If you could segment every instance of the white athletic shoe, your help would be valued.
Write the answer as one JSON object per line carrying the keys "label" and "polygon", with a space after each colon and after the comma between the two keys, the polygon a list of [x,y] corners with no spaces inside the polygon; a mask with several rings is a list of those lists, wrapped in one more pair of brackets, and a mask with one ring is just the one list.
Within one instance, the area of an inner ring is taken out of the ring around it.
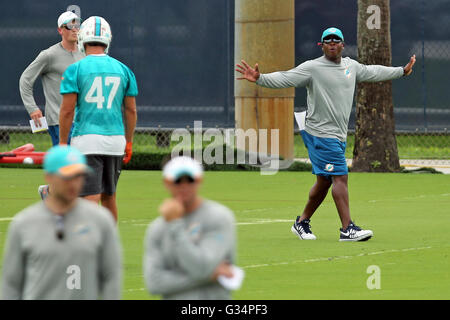
{"label": "white athletic shoe", "polygon": [[299,223],[296,221],[298,221],[300,217],[298,216],[293,225],[291,228],[291,232],[296,235],[299,239],[304,240],[316,240],[316,236],[312,233],[309,219],[304,220]]}
{"label": "white athletic shoe", "polygon": [[370,239],[373,235],[373,232],[370,230],[364,230],[357,226],[352,222],[350,222],[350,223],[346,229],[344,231],[341,227],[340,230],[340,237],[339,241],[366,241]]}

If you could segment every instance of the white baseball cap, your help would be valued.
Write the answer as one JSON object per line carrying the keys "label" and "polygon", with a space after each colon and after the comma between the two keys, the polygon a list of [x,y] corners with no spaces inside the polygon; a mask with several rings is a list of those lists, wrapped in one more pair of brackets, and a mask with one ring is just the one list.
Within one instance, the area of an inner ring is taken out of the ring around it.
{"label": "white baseball cap", "polygon": [[59,16],[57,23],[58,23],[58,27],[60,27],[65,24],[75,19],[81,20],[74,12],[70,11],[66,11]]}
{"label": "white baseball cap", "polygon": [[201,164],[195,160],[189,157],[185,156],[179,156],[181,157],[176,157],[172,159],[164,166],[163,171],[163,177],[169,180],[174,181],[178,179],[183,176],[188,176],[194,179],[197,179],[203,176],[203,169]]}

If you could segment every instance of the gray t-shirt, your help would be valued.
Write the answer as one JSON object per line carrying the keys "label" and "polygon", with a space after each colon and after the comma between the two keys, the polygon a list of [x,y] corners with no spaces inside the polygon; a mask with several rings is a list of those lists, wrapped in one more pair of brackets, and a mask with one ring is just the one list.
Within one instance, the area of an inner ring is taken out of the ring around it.
{"label": "gray t-shirt", "polygon": [[45,300],[88,299],[120,299],[121,293],[121,255],[118,234],[111,213],[107,210],[89,201],[82,199],[77,199],[76,205],[63,216],[62,227],[64,238],[59,241],[56,235],[57,227],[57,216],[48,209],[44,202],[40,202],[25,209],[16,215],[10,224],[3,261],[1,288],[1,299]]}
{"label": "gray t-shirt", "polygon": [[404,75],[403,67],[389,67],[378,65],[363,65],[348,57],[342,58],[339,64],[333,62],[323,56],[313,60],[309,60],[290,70],[265,74],[261,74],[256,83],[261,86],[271,88],[306,87],[307,91],[307,109],[305,129],[311,135],[328,138],[336,138],[342,141],[346,141],[347,136],[348,124],[352,106],[356,82],[377,82],[395,79]]}
{"label": "gray t-shirt", "polygon": [[199,208],[183,217],[167,223],[163,218],[159,217],[150,224],[147,230],[145,239],[144,268],[144,275],[147,288],[151,293],[162,295],[164,299],[211,300],[217,300],[230,299],[230,291],[221,286],[217,281],[210,280],[212,273],[219,264],[226,260],[231,263],[235,263],[236,249],[235,221],[233,213],[226,207],[216,202],[209,200],[204,200]]}
{"label": "gray t-shirt", "polygon": [[38,76],[41,76],[45,100],[45,115],[48,125],[59,125],[59,112],[62,99],[60,92],[61,77],[68,66],[76,62],[85,57],[83,53],[77,51],[73,52],[67,51],[60,42],[45,50],[41,51],[34,61],[25,69],[20,78],[19,85],[20,92],[23,103],[29,114],[39,109],[33,95],[33,86]]}

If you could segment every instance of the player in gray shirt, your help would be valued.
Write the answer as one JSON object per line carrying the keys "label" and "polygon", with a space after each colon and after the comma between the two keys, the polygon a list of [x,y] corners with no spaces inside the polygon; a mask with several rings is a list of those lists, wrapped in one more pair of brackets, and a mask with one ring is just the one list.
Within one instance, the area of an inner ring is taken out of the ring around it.
{"label": "player in gray shirt", "polygon": [[290,230],[301,239],[316,240],[315,235],[311,232],[310,219],[325,198],[332,185],[332,193],[342,224],[340,235],[340,241],[361,241],[368,240],[374,233],[370,230],[364,230],[353,224],[350,217],[348,191],[348,169],[346,164],[345,153],[348,123],[351,111],[356,82],[376,82],[400,78],[404,75],[409,75],[415,62],[415,56],[412,56],[408,64],[404,67],[389,67],[378,65],[363,65],[354,60],[347,57],[343,58],[342,53],[344,46],[344,36],[338,28],[331,27],[324,31],[320,42],[324,55],[316,59],[307,61],[291,70],[266,74],[260,74],[257,63],[253,69],[243,60],[236,70],[243,75],[237,79],[245,79],[258,85],[270,88],[307,87],[307,106],[305,129],[300,131],[309,155],[317,180],[309,194],[309,198],[302,215],[298,217]]}
{"label": "player in gray shirt", "polygon": [[54,190],[46,199],[23,210],[15,216],[9,227],[3,262],[1,285],[1,299],[45,300],[88,299],[121,299],[121,255],[118,234],[110,213],[105,209],[91,202],[78,197],[86,174],[89,169],[86,165],[85,156],[71,146],[56,146],[49,151],[44,160],[44,168],[47,180]]}
{"label": "player in gray shirt", "polygon": [[[45,115],[48,125],[48,132],[52,140],[53,147],[59,144],[59,116],[62,99],[60,92],[60,86],[63,74],[68,66],[76,62],[85,57],[83,53],[79,52],[77,44],[79,27],[81,19],[74,13],[70,11],[66,11],[60,15],[57,21],[58,33],[61,35],[62,41],[40,52],[36,59],[25,69],[20,78],[19,85],[20,92],[23,103],[31,118],[35,121],[36,125],[40,124],[40,119],[43,115],[36,103],[33,94],[33,86],[38,76],[41,76],[45,100]],[[37,188],[42,200],[50,193],[48,185],[42,185]],[[70,143],[70,134],[67,142]]]}
{"label": "player in gray shirt", "polygon": [[230,291],[221,285],[217,280],[219,276],[229,277],[233,275],[232,266],[236,258],[236,241],[234,216],[231,210],[220,204],[210,200],[202,199],[197,193],[202,180],[203,172],[200,164],[187,157],[178,157],[171,160],[164,168],[163,173],[165,185],[172,195],[172,199],[167,199],[160,207],[161,216],[151,223],[148,228],[145,236],[144,275],[147,288],[153,294],[159,294],[165,299],[202,300],[211,299],[215,300],[230,299]]}
{"label": "player in gray shirt", "polygon": [[60,92],[61,77],[68,66],[83,58],[85,55],[78,51],[77,42],[77,36],[80,24],[80,19],[74,12],[68,11],[61,14],[58,20],[58,33],[61,35],[62,41],[42,51],[30,65],[25,69],[20,78],[19,85],[20,92],[23,103],[27,111],[36,124],[40,124],[39,118],[43,116],[41,111],[35,101],[33,94],[33,86],[38,76],[41,76],[45,100],[45,115],[49,128],[49,133],[52,139],[52,144],[56,146],[59,142],[59,111],[62,100]]}

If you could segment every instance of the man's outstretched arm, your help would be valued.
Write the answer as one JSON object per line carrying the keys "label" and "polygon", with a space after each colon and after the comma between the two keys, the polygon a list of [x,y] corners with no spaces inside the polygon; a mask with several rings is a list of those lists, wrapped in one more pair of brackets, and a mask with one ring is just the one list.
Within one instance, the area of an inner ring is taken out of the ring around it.
{"label": "man's outstretched arm", "polygon": [[287,71],[282,71],[265,74],[260,74],[258,64],[255,64],[254,68],[250,67],[244,60],[240,60],[242,64],[237,64],[236,71],[243,75],[236,80],[247,80],[251,82],[254,82],[258,85],[269,88],[279,88],[300,87],[304,87],[309,83],[311,76],[307,66],[308,62],[303,63],[298,66],[297,67]]}
{"label": "man's outstretched arm", "polygon": [[406,66],[404,68],[404,74],[405,76],[409,76],[412,72],[413,71],[413,67],[416,61],[416,58],[415,53],[410,59],[410,60]]}
{"label": "man's outstretched arm", "polygon": [[255,82],[259,79],[260,75],[259,68],[258,64],[256,63],[254,68],[250,67],[244,60],[241,60],[241,64],[237,64],[236,67],[237,67],[235,70],[243,75],[242,76],[237,78],[237,80],[247,80],[251,82]]}
{"label": "man's outstretched arm", "polygon": [[416,60],[415,55],[413,55],[408,63],[405,67],[390,67],[379,65],[370,65],[358,64],[357,71],[357,82],[377,82],[390,80],[399,78],[403,76],[407,76],[411,74],[413,66]]}

